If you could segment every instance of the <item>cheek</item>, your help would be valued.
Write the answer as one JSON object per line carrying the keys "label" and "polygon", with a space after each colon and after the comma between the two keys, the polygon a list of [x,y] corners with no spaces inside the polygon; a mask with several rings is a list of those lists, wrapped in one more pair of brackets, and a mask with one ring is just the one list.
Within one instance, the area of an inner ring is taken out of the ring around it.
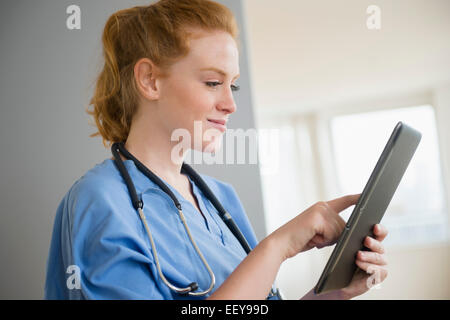
{"label": "cheek", "polygon": [[208,128],[207,118],[211,116],[214,105],[214,103],[212,94],[200,86],[193,86],[185,88],[177,98],[177,113],[179,118],[180,124],[191,132],[193,135],[195,126],[199,127],[201,123],[201,132]]}
{"label": "cheek", "polygon": [[172,88],[171,92],[175,92],[176,94],[172,96],[172,105],[176,108],[174,108],[180,118],[191,121],[196,120],[204,120],[208,114],[210,114],[214,104],[211,93],[202,87],[202,83],[194,83],[190,85],[177,85]]}
{"label": "cheek", "polygon": [[196,120],[205,120],[206,117],[211,114],[214,104],[213,97],[210,93],[203,89],[204,90],[197,90],[196,92],[192,91],[190,97],[190,103],[186,105],[186,111],[190,113]]}
{"label": "cheek", "polygon": [[168,125],[174,130],[180,128],[188,130],[190,135],[190,148],[196,150],[205,152],[209,147],[216,150],[221,146],[222,135],[218,131],[214,134],[209,133],[209,135],[205,134],[206,130],[211,128],[206,119],[213,114],[214,105],[214,95],[206,88],[202,87],[203,83],[198,84],[194,83],[190,85],[186,85],[180,82],[178,83],[174,82],[169,86],[165,87],[165,91],[172,94],[165,94],[164,106],[168,112],[167,117],[171,123]]}

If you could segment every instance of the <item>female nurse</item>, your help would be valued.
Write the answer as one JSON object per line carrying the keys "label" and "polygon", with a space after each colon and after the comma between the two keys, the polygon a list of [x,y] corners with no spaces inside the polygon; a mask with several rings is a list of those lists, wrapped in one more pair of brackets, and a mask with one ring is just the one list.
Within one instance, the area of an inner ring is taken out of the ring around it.
{"label": "female nurse", "polygon": [[[93,116],[104,145],[120,142],[142,164],[161,179],[180,202],[191,234],[215,276],[215,286],[209,293],[197,298],[220,299],[267,299],[281,263],[301,252],[334,244],[343,230],[345,223],[338,213],[357,203],[359,195],[350,195],[326,202],[318,202],[272,233],[258,243],[238,196],[231,185],[206,175],[201,176],[225,209],[231,215],[252,248],[248,255],[218,215],[217,211],[199,187],[181,168],[186,151],[215,152],[228,120],[236,110],[233,92],[239,89],[235,82],[239,76],[237,26],[232,13],[223,5],[207,0],[162,0],[153,4],[118,11],[109,18],[105,26],[102,39],[105,64],[98,77],[89,113]],[[51,299],[193,299],[169,288],[161,279],[154,253],[142,222],[133,205],[126,184],[113,159],[107,159],[87,172],[75,182],[62,200],[57,210],[48,260],[45,297]],[[206,290],[211,282],[208,272],[194,249],[171,198],[164,191],[137,168],[135,162],[120,155],[140,198],[144,203],[143,211],[152,234],[161,271],[165,278],[177,287],[185,287],[195,281],[199,290]],[[378,272],[380,282],[387,277],[386,262],[382,242],[388,233],[382,225],[375,225],[372,237],[367,237],[364,245],[371,250],[358,253],[355,262],[359,268],[348,287],[318,296],[311,290],[303,299],[350,299],[367,291],[370,272]],[[182,149],[171,137],[178,128],[188,133],[191,139],[182,139]],[[204,133],[213,132],[206,140]]]}

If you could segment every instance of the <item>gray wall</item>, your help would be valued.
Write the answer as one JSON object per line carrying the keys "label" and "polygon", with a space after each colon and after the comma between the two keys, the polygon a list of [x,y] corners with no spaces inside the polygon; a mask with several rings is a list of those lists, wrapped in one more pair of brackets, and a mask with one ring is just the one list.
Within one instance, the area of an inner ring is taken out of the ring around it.
{"label": "gray wall", "polygon": [[[105,22],[109,15],[122,8],[149,3],[149,1],[114,0],[78,1],[44,0],[1,1],[0,8],[0,82],[0,105],[1,109],[0,126],[0,146],[1,154],[0,181],[1,224],[0,236],[1,282],[0,299],[39,299],[43,297],[46,262],[56,208],[66,192],[77,179],[96,164],[111,156],[109,150],[105,149],[99,137],[93,138],[88,136],[96,130],[88,123],[90,118],[85,112],[93,87],[95,77],[101,67],[101,33]],[[248,214],[259,240],[265,235],[265,229],[259,171],[257,165],[226,165],[204,166],[195,166],[201,172],[231,183],[235,187]],[[240,84],[241,90],[236,96],[238,111],[233,115],[230,127],[247,129],[254,126],[246,47],[244,38],[240,63],[241,77]],[[75,3],[81,7],[81,30],[67,30],[66,25],[66,7]],[[242,27],[244,22],[241,0],[227,0],[222,2],[232,9]],[[246,32],[241,28],[244,37]]]}

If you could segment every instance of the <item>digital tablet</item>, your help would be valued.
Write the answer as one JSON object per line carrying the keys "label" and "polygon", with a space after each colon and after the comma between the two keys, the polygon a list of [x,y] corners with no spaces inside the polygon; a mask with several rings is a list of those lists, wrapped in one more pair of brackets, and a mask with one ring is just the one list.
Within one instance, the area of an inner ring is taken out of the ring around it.
{"label": "digital tablet", "polygon": [[357,268],[355,262],[358,250],[369,250],[362,245],[366,236],[373,236],[372,232],[374,225],[380,222],[404,174],[410,162],[421,139],[421,133],[400,121],[395,127],[354,209],[330,257],[314,290],[315,294],[319,294],[346,287],[350,282]]}

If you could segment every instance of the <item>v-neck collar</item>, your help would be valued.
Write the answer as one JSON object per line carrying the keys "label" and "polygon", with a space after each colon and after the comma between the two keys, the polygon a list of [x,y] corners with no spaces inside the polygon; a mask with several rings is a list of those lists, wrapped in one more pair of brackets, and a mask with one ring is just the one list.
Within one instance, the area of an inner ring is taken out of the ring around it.
{"label": "v-neck collar", "polygon": [[[190,186],[192,189],[193,196],[197,201],[201,212],[174,187],[164,179],[158,176],[158,177],[172,192],[178,200],[182,206],[183,211],[186,215],[187,210],[183,210],[187,205],[203,218],[207,229],[210,230],[210,223],[208,215],[209,215],[209,211],[203,201],[203,197],[200,195],[201,191],[195,183],[188,174],[184,174],[188,179]],[[162,191],[161,188],[138,169],[132,160],[128,159],[123,161],[125,166],[128,171],[138,193],[145,192],[149,189],[157,189]],[[112,163],[113,166],[115,166],[114,161],[115,160],[109,159]]]}
{"label": "v-neck collar", "polygon": [[[200,208],[201,212],[198,212],[197,208],[189,201],[176,189],[166,181],[164,179],[160,178],[163,182],[174,194],[182,206],[183,213],[190,215],[190,211],[196,214],[193,218],[200,216],[202,217],[206,227],[209,232],[213,232],[211,228],[217,229],[218,235],[224,244],[224,237],[223,232],[215,215],[216,210],[209,200],[204,200],[204,194],[188,174],[182,173],[187,177],[192,188],[192,192],[197,201]],[[127,159],[123,161],[124,164],[134,184],[138,194],[147,192],[152,189],[163,193],[172,204],[173,200],[161,188],[138,169],[132,160]],[[114,160],[109,158],[111,165],[115,167]],[[190,206],[189,210],[185,210],[186,206]],[[121,174],[118,171],[117,174]]]}

